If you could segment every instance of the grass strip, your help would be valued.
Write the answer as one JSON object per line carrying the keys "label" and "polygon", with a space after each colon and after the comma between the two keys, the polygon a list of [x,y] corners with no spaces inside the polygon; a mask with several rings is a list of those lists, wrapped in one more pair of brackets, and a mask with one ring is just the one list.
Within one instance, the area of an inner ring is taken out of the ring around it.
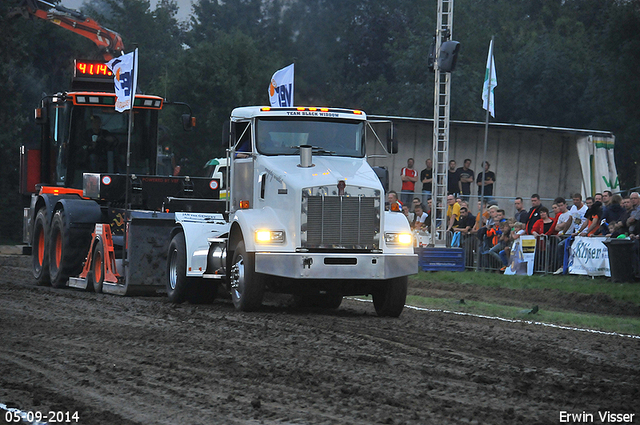
{"label": "grass strip", "polygon": [[411,280],[476,285],[490,287],[517,289],[553,289],[569,293],[594,294],[600,293],[609,295],[612,299],[640,304],[640,283],[615,283],[603,277],[591,278],[586,276],[564,275],[549,275],[513,276],[491,273],[467,271],[463,272],[433,272],[429,273],[421,271],[416,275],[410,277]]}
{"label": "grass strip", "polygon": [[433,298],[409,295],[405,304],[412,306],[490,316],[511,319],[527,320],[552,324],[627,334],[640,335],[640,318],[622,317],[615,317],[585,313],[577,313],[563,312],[541,309],[536,314],[528,314],[532,307],[522,308],[469,300],[465,300],[463,305],[459,300],[454,300],[442,298]]}

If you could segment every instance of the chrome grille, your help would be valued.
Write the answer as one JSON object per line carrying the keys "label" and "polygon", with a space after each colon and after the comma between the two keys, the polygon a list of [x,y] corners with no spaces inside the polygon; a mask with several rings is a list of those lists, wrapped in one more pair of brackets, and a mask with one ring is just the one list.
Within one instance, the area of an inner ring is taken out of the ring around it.
{"label": "chrome grille", "polygon": [[[377,249],[379,245],[378,238],[380,222],[378,207],[379,203],[377,198],[360,196],[307,196],[303,211],[303,236],[306,232],[306,241],[303,237],[303,248],[327,248],[360,249],[368,250]],[[306,224],[304,218],[306,208]]]}

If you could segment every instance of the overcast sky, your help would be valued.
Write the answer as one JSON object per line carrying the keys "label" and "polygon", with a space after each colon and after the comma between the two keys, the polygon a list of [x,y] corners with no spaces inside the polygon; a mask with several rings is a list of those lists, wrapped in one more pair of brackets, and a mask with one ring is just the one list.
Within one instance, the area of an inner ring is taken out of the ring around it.
{"label": "overcast sky", "polygon": [[[191,11],[191,4],[192,0],[176,0],[179,7],[179,11],[177,15],[178,20],[184,21],[189,15]],[[82,4],[87,0],[62,0],[61,4],[66,7],[72,9],[80,10],[82,8]],[[157,0],[150,0],[151,8],[154,9],[157,2]]]}

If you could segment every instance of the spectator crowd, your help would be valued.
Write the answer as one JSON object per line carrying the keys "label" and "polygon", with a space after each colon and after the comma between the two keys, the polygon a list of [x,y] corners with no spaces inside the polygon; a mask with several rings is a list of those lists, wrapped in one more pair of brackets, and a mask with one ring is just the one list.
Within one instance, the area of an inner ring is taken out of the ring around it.
{"label": "spectator crowd", "polygon": [[[488,162],[483,163],[484,177],[482,172],[475,176],[469,159],[465,159],[462,167],[457,168],[454,160],[449,161],[447,208],[446,217],[434,217],[439,226],[443,219],[450,234],[473,235],[477,238],[463,238],[453,237],[448,240],[474,241],[484,258],[492,258],[506,266],[512,242],[522,235],[532,235],[541,239],[551,236],[560,236],[553,239],[555,256],[552,266],[562,265],[565,245],[572,242],[567,236],[606,236],[614,238],[622,235],[636,238],[640,233],[640,194],[634,192],[624,197],[607,190],[584,199],[580,193],[572,195],[571,206],[564,197],[556,197],[549,208],[543,204],[537,193],[530,196],[531,208],[527,210],[521,197],[516,197],[513,202],[514,210],[508,213],[495,204],[493,188],[496,180]],[[403,211],[413,230],[429,232],[433,221],[432,188],[433,172],[431,159],[426,159],[426,168],[419,173],[413,169],[414,161],[409,159],[406,167],[402,168],[402,196],[399,200],[396,191],[388,191],[388,204],[392,210]],[[479,198],[484,188],[484,204],[473,207],[469,204],[472,182],[476,182]],[[414,189],[419,180],[422,184],[422,196]]]}

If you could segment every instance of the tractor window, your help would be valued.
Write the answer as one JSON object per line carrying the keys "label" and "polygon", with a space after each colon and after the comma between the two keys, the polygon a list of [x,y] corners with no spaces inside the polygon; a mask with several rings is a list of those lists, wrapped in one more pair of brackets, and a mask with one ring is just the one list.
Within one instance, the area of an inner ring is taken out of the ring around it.
{"label": "tractor window", "polygon": [[[127,156],[129,112],[123,113],[116,112],[113,107],[93,106],[78,106],[74,107],[71,133],[69,143],[74,154],[69,154],[69,178],[73,181],[67,182],[67,186],[82,188],[82,173],[91,172],[125,174],[127,170],[126,164]],[[152,110],[142,109],[135,109],[131,140],[130,163],[130,172],[136,174],[151,174],[155,173],[156,157],[156,134],[157,116]]]}

